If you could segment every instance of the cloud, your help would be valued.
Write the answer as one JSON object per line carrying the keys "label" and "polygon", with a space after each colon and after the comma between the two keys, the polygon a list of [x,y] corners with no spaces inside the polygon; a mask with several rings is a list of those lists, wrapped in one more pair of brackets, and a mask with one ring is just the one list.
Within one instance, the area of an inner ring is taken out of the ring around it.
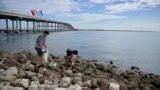
{"label": "cloud", "polygon": [[141,3],[136,3],[138,2],[134,3],[136,2],[132,3],[126,2],[125,3],[119,4],[114,5],[106,6],[106,10],[111,11],[108,13],[119,13],[129,11],[133,11],[141,8],[140,5],[141,7]]}
{"label": "cloud", "polygon": [[94,3],[98,3],[99,4],[111,2],[113,0],[91,0],[88,2]]}
{"label": "cloud", "polygon": [[113,19],[122,19],[127,17],[123,16],[114,15],[104,14],[93,14],[87,13],[75,14],[67,13],[60,16],[61,17],[72,18],[72,20],[74,20],[78,22],[92,22],[104,20]]}
{"label": "cloud", "polygon": [[[111,5],[106,4],[108,5],[105,5],[105,10],[106,8],[107,12],[114,14],[112,13],[120,13],[129,11],[133,11],[143,9],[145,9],[149,7],[157,7],[155,6],[160,5],[160,0],[132,0],[128,1],[130,0],[126,1],[128,0],[124,1],[123,3],[110,4]],[[113,0],[112,2],[114,2]]]}
{"label": "cloud", "polygon": [[11,10],[25,13],[28,12],[26,13],[31,12],[29,11],[33,9],[37,10],[41,10],[46,14],[61,13],[67,12],[71,12],[73,10],[79,10],[79,8],[78,3],[77,3],[72,0],[1,0],[0,3],[2,3],[4,6],[6,11],[7,10],[11,11]]}

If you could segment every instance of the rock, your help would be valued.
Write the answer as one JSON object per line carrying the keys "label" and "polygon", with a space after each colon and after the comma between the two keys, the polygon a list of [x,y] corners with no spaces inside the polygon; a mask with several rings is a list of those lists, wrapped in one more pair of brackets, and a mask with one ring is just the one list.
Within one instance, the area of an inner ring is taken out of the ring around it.
{"label": "rock", "polygon": [[32,81],[28,89],[29,90],[38,90],[38,88],[39,82],[37,81]]}
{"label": "rock", "polygon": [[91,82],[91,87],[93,88],[97,88],[98,87],[97,80],[98,79],[92,79]]}
{"label": "rock", "polygon": [[44,82],[45,85],[49,85],[53,84],[53,82],[46,80]]}
{"label": "rock", "polygon": [[129,69],[136,70],[140,70],[138,67],[134,66],[133,66]]}
{"label": "rock", "polygon": [[110,61],[110,64],[113,64],[113,61]]}
{"label": "rock", "polygon": [[32,64],[30,64],[26,66],[26,69],[33,72],[35,69],[34,65]]}
{"label": "rock", "polygon": [[30,78],[36,76],[36,73],[34,72],[29,71],[25,71],[26,74],[28,78]]}
{"label": "rock", "polygon": [[76,84],[75,85],[71,85],[68,89],[67,87],[67,90],[82,90],[82,87],[80,85]]}
{"label": "rock", "polygon": [[39,78],[35,76],[30,79],[33,81],[37,81],[38,79]]}
{"label": "rock", "polygon": [[5,73],[5,75],[17,75],[18,73],[18,69],[16,67],[12,67],[8,69]]}
{"label": "rock", "polygon": [[69,90],[66,88],[56,88],[53,90]]}
{"label": "rock", "polygon": [[67,76],[71,76],[73,74],[72,70],[67,70],[64,72]]}
{"label": "rock", "polygon": [[21,59],[17,59],[18,62],[21,63],[26,63],[27,60],[22,58]]}
{"label": "rock", "polygon": [[157,88],[160,88],[160,78],[158,78],[154,80],[153,83]]}
{"label": "rock", "polygon": [[29,80],[27,79],[17,79],[14,83],[15,85],[21,87],[28,88],[29,84]]}
{"label": "rock", "polygon": [[91,85],[91,80],[90,80],[83,82],[83,84],[84,87],[89,87],[90,89]]}
{"label": "rock", "polygon": [[7,76],[0,75],[0,81],[7,81],[11,82],[17,79],[16,76],[7,75]]}
{"label": "rock", "polygon": [[27,74],[23,71],[25,70],[20,69],[18,73],[17,78],[25,78]]}
{"label": "rock", "polygon": [[21,87],[17,87],[7,86],[0,86],[0,90],[25,90],[25,89]]}
{"label": "rock", "polygon": [[57,67],[57,63],[55,62],[51,62],[50,64],[49,62],[49,66],[51,69],[55,69]]}
{"label": "rock", "polygon": [[[61,90],[61,89],[56,89],[57,87],[56,85],[40,85],[38,86],[38,90]],[[63,89],[62,89],[63,90]]]}
{"label": "rock", "polygon": [[82,88],[83,84],[82,81],[78,81],[74,84],[77,84],[81,86]]}
{"label": "rock", "polygon": [[76,73],[75,72],[74,77],[82,77],[82,73]]}
{"label": "rock", "polygon": [[6,71],[0,68],[0,75],[1,75]]}
{"label": "rock", "polygon": [[37,76],[38,78],[43,77],[43,74],[39,73],[37,73]]}
{"label": "rock", "polygon": [[40,67],[39,69],[39,73],[44,74],[47,70],[48,69],[44,68]]}
{"label": "rock", "polygon": [[73,83],[75,83],[79,81],[82,81],[82,78],[80,77],[74,77],[73,79]]}
{"label": "rock", "polygon": [[60,86],[63,87],[68,87],[69,86],[71,82],[71,78],[69,77],[63,77],[61,81],[60,82]]}

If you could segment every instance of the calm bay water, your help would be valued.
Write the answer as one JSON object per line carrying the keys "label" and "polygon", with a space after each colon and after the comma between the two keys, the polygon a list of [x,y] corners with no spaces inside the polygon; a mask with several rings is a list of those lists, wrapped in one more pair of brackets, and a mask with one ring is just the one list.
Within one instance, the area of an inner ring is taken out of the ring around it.
{"label": "calm bay water", "polygon": [[[100,63],[101,62],[105,62],[107,63],[112,60],[113,62],[123,68],[123,67],[128,68],[132,66],[133,65],[140,67],[142,71],[152,73],[160,74],[160,33],[158,32],[126,32],[106,31],[69,31],[67,32],[54,32],[52,33],[47,37],[47,41],[49,52],[56,55],[65,55],[65,50],[68,48],[76,49],[78,50],[81,57],[85,58],[94,59],[98,59]],[[41,33],[30,33],[12,34],[8,34],[0,33],[0,49],[16,52],[16,51],[29,50],[33,52],[36,52],[34,48],[35,43],[37,36]]]}

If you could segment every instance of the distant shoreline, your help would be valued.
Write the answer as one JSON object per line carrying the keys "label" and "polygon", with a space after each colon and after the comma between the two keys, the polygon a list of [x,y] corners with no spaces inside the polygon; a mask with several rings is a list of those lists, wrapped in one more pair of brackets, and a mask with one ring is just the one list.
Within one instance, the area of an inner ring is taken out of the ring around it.
{"label": "distant shoreline", "polygon": [[77,31],[112,31],[125,32],[160,32],[160,31],[142,31],[130,30],[110,30],[98,29],[77,29]]}

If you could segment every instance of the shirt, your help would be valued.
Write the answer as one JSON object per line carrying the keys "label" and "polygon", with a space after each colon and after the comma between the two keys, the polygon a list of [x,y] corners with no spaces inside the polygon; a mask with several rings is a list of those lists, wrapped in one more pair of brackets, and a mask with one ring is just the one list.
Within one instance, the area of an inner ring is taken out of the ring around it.
{"label": "shirt", "polygon": [[36,41],[35,47],[38,48],[42,48],[41,45],[42,42],[42,46],[45,46],[45,39],[46,39],[43,34],[41,35],[39,35]]}

